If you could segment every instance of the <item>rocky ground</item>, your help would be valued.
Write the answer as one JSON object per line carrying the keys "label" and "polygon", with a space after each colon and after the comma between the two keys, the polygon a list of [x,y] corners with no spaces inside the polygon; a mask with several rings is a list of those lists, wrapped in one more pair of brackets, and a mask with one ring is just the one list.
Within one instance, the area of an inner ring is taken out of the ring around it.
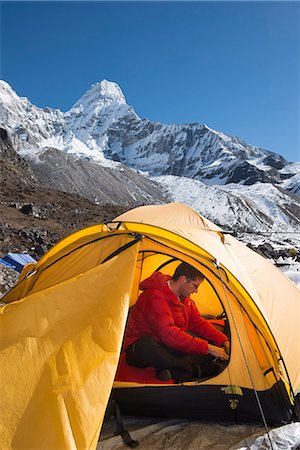
{"label": "rocky ground", "polygon": [[115,205],[95,205],[81,197],[57,191],[45,190],[19,191],[9,195],[0,195],[0,213],[1,217],[0,230],[0,253],[5,255],[8,251],[15,252],[27,252],[36,258],[40,257],[56,242],[72,232],[84,227],[97,223],[110,221],[127,208]]}
{"label": "rocky ground", "polygon": [[[9,252],[18,253],[28,253],[38,260],[50,248],[57,242],[69,234],[87,226],[102,222],[108,222],[126,210],[125,207],[114,205],[95,205],[87,200],[78,196],[40,188],[11,190],[7,192],[3,191],[0,195],[0,258]],[[0,264],[0,296],[14,285],[18,276],[17,272]]]}

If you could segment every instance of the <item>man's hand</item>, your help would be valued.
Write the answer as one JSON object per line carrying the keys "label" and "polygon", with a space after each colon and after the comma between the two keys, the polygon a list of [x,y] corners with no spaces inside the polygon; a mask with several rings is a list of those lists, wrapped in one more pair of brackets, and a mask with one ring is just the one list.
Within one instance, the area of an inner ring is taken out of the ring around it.
{"label": "man's hand", "polygon": [[223,344],[223,346],[228,356],[230,352],[230,343],[229,341],[225,341]]}
{"label": "man's hand", "polygon": [[222,361],[226,361],[230,358],[229,357],[224,348],[209,344],[208,347],[208,353],[212,355],[217,358],[221,359]]}

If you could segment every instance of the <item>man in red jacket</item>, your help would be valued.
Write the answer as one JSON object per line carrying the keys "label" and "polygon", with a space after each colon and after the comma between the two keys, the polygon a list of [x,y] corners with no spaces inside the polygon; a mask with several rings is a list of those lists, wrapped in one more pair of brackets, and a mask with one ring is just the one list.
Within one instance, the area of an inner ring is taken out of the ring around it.
{"label": "man in red jacket", "polygon": [[230,345],[227,336],[219,331],[200,315],[194,303],[189,296],[197,290],[204,278],[198,270],[186,263],[181,263],[175,271],[173,277],[156,272],[140,284],[141,293],[130,315],[125,335],[124,346],[126,353],[126,360],[128,364],[137,367],[155,367],[158,378],[165,381],[172,378],[179,382],[211,376],[220,372],[223,366],[215,360],[227,361],[229,357]]}

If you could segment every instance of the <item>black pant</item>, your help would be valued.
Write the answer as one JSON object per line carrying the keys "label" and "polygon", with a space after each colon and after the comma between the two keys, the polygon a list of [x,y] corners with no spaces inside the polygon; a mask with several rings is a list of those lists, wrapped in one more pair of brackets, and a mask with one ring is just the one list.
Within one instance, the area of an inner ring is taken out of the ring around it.
{"label": "black pant", "polygon": [[212,355],[190,355],[173,349],[157,342],[150,336],[144,336],[136,342],[128,347],[126,351],[126,361],[128,365],[141,368],[152,367],[156,368],[158,370],[169,369],[174,379],[179,382],[190,380],[199,376],[199,367],[209,363],[214,359]]}

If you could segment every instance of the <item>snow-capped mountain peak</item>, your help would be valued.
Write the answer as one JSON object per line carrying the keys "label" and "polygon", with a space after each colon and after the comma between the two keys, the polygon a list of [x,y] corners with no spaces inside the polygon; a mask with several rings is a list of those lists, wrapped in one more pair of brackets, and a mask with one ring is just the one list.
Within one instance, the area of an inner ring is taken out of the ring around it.
{"label": "snow-capped mountain peak", "polygon": [[[19,97],[12,88],[9,84],[2,80],[0,80],[0,107],[3,103],[7,109],[8,107],[12,113],[17,111],[19,112],[24,108],[28,108],[30,104],[29,100],[25,97]],[[0,108],[0,120],[3,113]]]}
{"label": "snow-capped mountain peak", "polygon": [[117,84],[106,80],[100,82],[92,85],[88,90],[75,104],[70,110],[64,114],[65,151],[81,158],[86,158],[91,159],[106,166],[112,166],[114,162],[106,158],[105,153],[107,146],[109,129],[113,127],[115,123],[128,116],[139,119],[131,107],[127,105],[123,92]]}
{"label": "snow-capped mountain peak", "polygon": [[126,101],[123,93],[119,86],[116,83],[105,80],[103,80],[100,82],[92,85],[88,90],[74,105],[72,109],[80,107],[85,110],[91,106],[96,109],[101,109],[106,107],[112,104],[121,105],[126,105]]}
{"label": "snow-capped mountain peak", "polygon": [[10,102],[12,97],[17,97],[17,95],[13,90],[9,84],[3,80],[0,80],[0,95],[1,101],[5,101]]}
{"label": "snow-capped mountain peak", "polygon": [[19,97],[5,81],[1,81],[0,88],[0,124],[8,131],[17,150],[21,155],[30,159],[39,159],[42,154],[50,148],[58,149],[66,153],[70,153],[79,158],[91,159],[106,166],[111,166],[115,164],[111,160],[107,160],[104,154],[107,144],[107,130],[116,122],[129,115],[135,119],[139,119],[132,108],[126,104],[126,100],[119,86],[115,83],[104,80],[91,86],[88,90],[75,104],[70,110],[64,113],[62,111],[50,108],[39,108],[32,104],[27,98]]}

